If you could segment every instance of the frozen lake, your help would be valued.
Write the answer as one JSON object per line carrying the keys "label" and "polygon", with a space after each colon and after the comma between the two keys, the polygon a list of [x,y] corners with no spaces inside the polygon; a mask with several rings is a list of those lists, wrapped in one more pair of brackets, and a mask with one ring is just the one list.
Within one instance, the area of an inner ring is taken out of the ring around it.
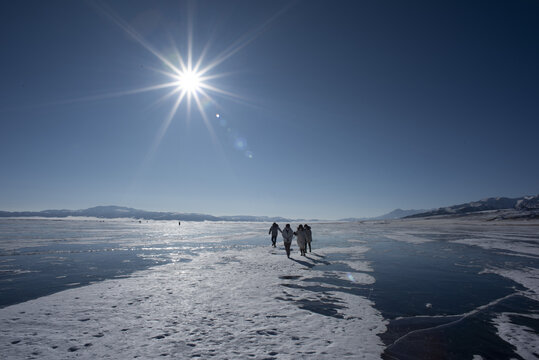
{"label": "frozen lake", "polygon": [[286,259],[280,236],[277,249],[270,248],[269,223],[197,222],[149,221],[80,219],[0,219],[0,352],[8,358],[60,358],[131,357],[295,359],[300,358],[406,359],[429,358],[464,359],[538,359],[539,329],[539,222],[487,222],[483,220],[450,219],[355,223],[313,223],[313,252],[301,258],[294,241],[292,259]]}

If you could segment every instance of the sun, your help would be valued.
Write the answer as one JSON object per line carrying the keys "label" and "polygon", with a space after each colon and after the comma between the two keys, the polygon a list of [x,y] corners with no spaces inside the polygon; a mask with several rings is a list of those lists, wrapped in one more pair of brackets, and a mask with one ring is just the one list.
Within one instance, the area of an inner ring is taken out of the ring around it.
{"label": "sun", "polygon": [[195,71],[191,70],[186,70],[175,76],[178,80],[176,84],[179,91],[187,93],[192,95],[198,93],[204,85],[202,81],[201,75]]}
{"label": "sun", "polygon": [[193,105],[197,109],[213,140],[217,144],[218,142],[214,133],[212,123],[206,112],[205,107],[212,103],[216,108],[220,107],[213,96],[218,96],[241,103],[246,103],[246,98],[230,91],[220,88],[216,79],[228,76],[231,73],[216,73],[215,69],[221,64],[230,58],[257,37],[273,19],[271,19],[249,33],[241,37],[223,50],[214,57],[210,57],[210,40],[206,45],[199,47],[201,51],[195,55],[193,48],[193,38],[192,21],[188,22],[187,38],[181,52],[173,38],[165,53],[160,51],[110,8],[105,5],[92,3],[97,9],[119,27],[134,40],[159,60],[159,66],[151,69],[160,75],[165,81],[141,88],[117,92],[100,96],[104,98],[156,91],[166,91],[157,102],[173,99],[172,106],[162,121],[156,137],[146,157],[150,158],[157,148],[182,104],[186,105],[185,122],[190,121]]}

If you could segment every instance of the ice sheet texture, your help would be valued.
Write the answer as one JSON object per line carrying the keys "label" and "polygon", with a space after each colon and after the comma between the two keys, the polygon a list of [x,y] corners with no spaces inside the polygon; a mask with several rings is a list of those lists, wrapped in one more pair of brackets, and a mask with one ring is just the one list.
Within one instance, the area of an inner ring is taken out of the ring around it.
{"label": "ice sheet texture", "polygon": [[[190,262],[173,263],[138,272],[132,278],[110,280],[89,286],[65,291],[0,310],[0,351],[4,359],[36,358],[47,359],[72,358],[92,359],[97,358],[154,358],[158,357],[220,359],[228,358],[325,359],[345,358],[362,359],[379,359],[384,348],[377,334],[385,331],[384,320],[368,299],[337,290],[320,293],[283,285],[321,276],[320,271],[313,270],[308,265],[317,259],[323,259],[324,250],[308,259],[294,255],[298,261],[288,260],[280,249],[255,248],[244,250],[229,250],[218,253],[204,251]],[[367,274],[356,273],[353,281],[373,281]],[[365,249],[360,247],[358,256]],[[366,264],[357,268],[369,268]]]}

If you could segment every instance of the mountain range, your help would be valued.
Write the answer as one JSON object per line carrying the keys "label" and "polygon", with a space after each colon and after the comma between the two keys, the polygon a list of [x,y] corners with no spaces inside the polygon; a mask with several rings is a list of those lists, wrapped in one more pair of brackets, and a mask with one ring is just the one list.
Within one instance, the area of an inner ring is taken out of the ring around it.
{"label": "mountain range", "polygon": [[498,197],[488,198],[477,201],[446,207],[442,207],[437,209],[418,213],[407,216],[405,218],[413,218],[434,216],[441,215],[463,215],[485,211],[510,209],[519,212],[530,212],[529,217],[539,217],[539,195],[527,196],[516,198]]}
{"label": "mountain range", "polygon": [[[128,218],[154,220],[199,221],[238,221],[261,222],[280,222],[305,221],[305,219],[293,219],[277,217],[240,215],[230,216],[215,216],[206,214],[194,213],[164,212],[148,211],[119,206],[97,206],[91,208],[79,210],[55,210],[11,212],[7,211],[0,211],[0,217],[45,217],[52,218],[75,217],[91,217],[111,219],[116,218]],[[497,197],[431,210],[408,210],[396,209],[386,214],[371,218],[351,218],[341,219],[338,221],[385,220],[393,219],[426,217],[440,215],[463,215],[482,211],[493,210],[511,209],[517,212],[526,212],[528,217],[539,217],[539,195],[515,198]],[[316,221],[316,219],[310,219],[307,221]]]}
{"label": "mountain range", "polygon": [[340,221],[354,221],[375,220],[385,220],[398,219],[417,214],[422,213],[429,211],[424,209],[416,210],[417,209],[404,210],[399,208],[392,211],[386,214],[381,215],[376,217],[352,218],[348,218],[340,219]]}
{"label": "mountain range", "polygon": [[14,212],[4,211],[0,211],[0,217],[46,217],[50,218],[77,217],[91,217],[111,219],[114,218],[128,218],[154,220],[198,221],[240,221],[263,222],[272,222],[270,221],[286,222],[292,220],[280,217],[252,216],[245,215],[229,216],[215,216],[206,214],[192,213],[164,212],[148,211],[119,206],[97,206],[91,208],[79,210],[59,210],[29,211]]}

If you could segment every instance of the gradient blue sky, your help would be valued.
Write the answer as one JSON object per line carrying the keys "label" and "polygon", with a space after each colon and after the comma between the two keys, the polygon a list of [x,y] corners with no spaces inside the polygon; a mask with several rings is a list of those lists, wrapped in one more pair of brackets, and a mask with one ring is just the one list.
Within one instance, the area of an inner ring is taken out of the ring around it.
{"label": "gradient blue sky", "polygon": [[[230,215],[241,214],[331,219],[380,215],[395,208],[434,208],[494,196],[517,196],[539,193],[539,1],[237,1],[22,1],[0,2],[0,34],[2,53],[0,60],[0,210],[79,209],[99,205],[123,205],[142,209]],[[239,49],[209,73],[226,75],[207,82],[240,98],[209,91],[212,101],[203,101],[209,127],[193,103],[189,114],[184,100],[161,139],[159,134],[176,98],[164,98],[168,89],[121,96],[107,96],[170,81],[159,70],[168,70],[162,61],[118,25],[122,21],[162,55],[174,63],[174,48],[186,56],[190,28],[195,60],[207,46],[206,65],[225,51]]]}

